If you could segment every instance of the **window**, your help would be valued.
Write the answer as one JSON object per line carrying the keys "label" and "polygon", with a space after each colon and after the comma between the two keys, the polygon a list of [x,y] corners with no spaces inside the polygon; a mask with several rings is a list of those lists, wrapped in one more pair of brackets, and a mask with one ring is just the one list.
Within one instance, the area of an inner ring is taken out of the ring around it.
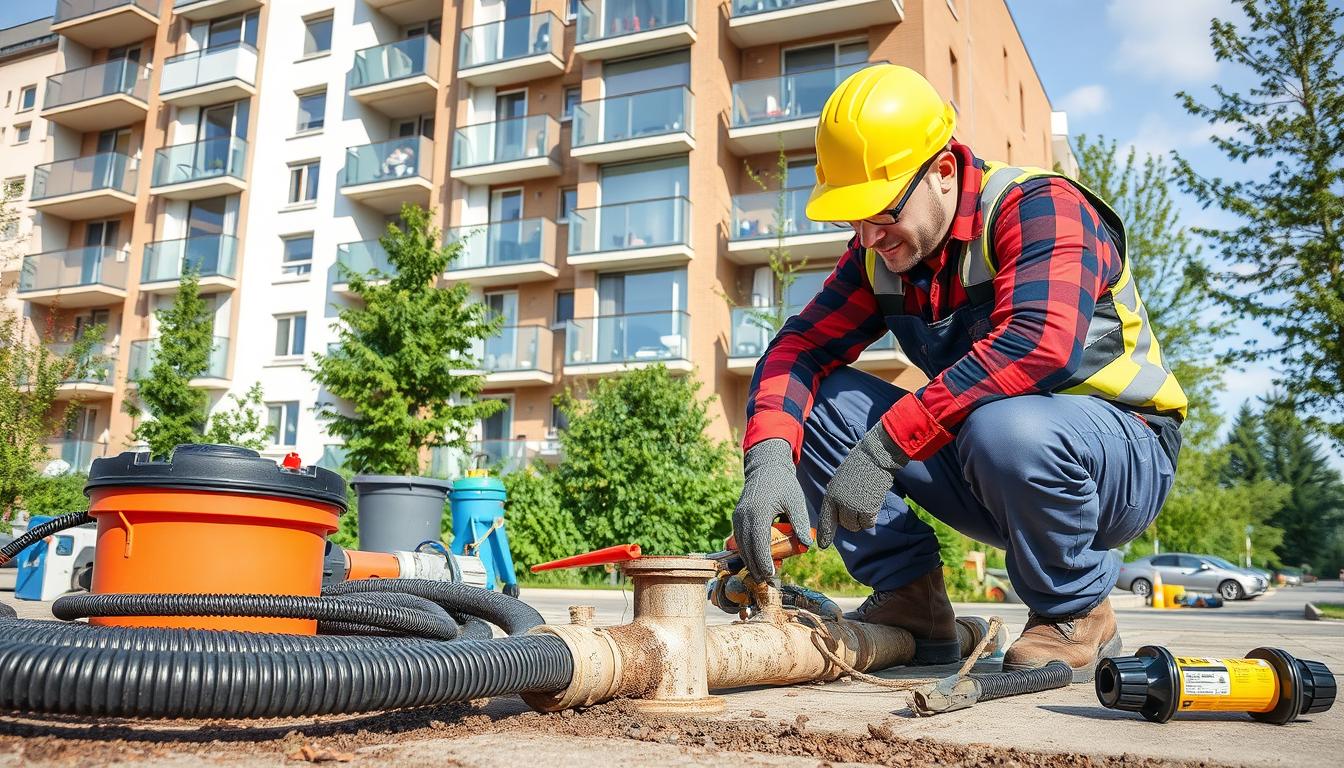
{"label": "window", "polygon": [[22,217],[14,201],[20,200],[24,194],[26,177],[14,177],[5,180],[0,191],[0,200],[5,204],[0,206],[0,240],[11,240],[16,238],[19,234]]}
{"label": "window", "polygon": [[290,166],[289,204],[293,205],[316,201],[320,166],[317,161]]}
{"label": "window", "polygon": [[575,208],[577,204],[577,187],[567,187],[560,190],[559,199],[559,208],[556,223],[563,224],[568,222],[570,214]]}
{"label": "window", "polygon": [[324,128],[324,116],[326,104],[326,90],[298,94],[298,117],[296,130],[299,132],[316,131]]}
{"label": "window", "polygon": [[297,439],[297,426],[299,410],[299,404],[296,400],[290,402],[272,403],[268,404],[268,422],[271,432],[270,436],[271,444],[275,446],[295,446]]}
{"label": "window", "polygon": [[553,403],[551,409],[551,425],[554,430],[559,431],[566,430],[569,425],[568,418],[560,407]]}
{"label": "window", "polygon": [[311,56],[330,51],[332,34],[333,17],[329,15],[305,20],[304,56]]}
{"label": "window", "polygon": [[579,0],[568,0],[567,4],[566,21],[575,19],[577,15],[577,11]]}
{"label": "window", "polygon": [[950,50],[949,53],[950,73],[951,95],[950,101],[956,109],[960,99],[960,81],[958,61],[955,52]]}
{"label": "window", "polygon": [[581,87],[574,86],[565,88],[564,95],[564,100],[561,118],[562,121],[571,120],[575,106],[580,102]]}
{"label": "window", "polygon": [[31,134],[31,123],[26,123],[24,124],[16,125],[15,127],[14,144],[20,144],[26,143],[29,141]]}
{"label": "window", "polygon": [[561,291],[556,293],[555,304],[555,313],[553,329],[563,329],[566,323],[574,318],[574,291]]}
{"label": "window", "polygon": [[283,239],[283,260],[282,273],[288,275],[305,275],[310,274],[312,265],[313,237],[311,233],[308,234],[291,236]]}
{"label": "window", "polygon": [[21,89],[19,103],[17,111],[21,112],[34,109],[36,101],[36,85],[30,85]]}
{"label": "window", "polygon": [[1174,567],[1179,563],[1176,555],[1160,555],[1152,558],[1151,564],[1155,566]]}
{"label": "window", "polygon": [[276,333],[274,353],[276,357],[300,356],[304,353],[306,325],[306,314],[276,315]]}

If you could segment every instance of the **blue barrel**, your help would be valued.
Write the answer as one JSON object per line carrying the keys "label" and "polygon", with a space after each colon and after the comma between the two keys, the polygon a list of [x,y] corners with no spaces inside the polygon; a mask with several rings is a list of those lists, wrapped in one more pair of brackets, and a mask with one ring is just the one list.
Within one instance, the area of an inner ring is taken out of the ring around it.
{"label": "blue barrel", "polygon": [[[48,554],[48,542],[44,540],[30,545],[17,554],[15,559],[17,572],[15,595],[16,599],[39,601],[43,599],[42,595]],[[28,522],[28,531],[52,520],[55,516],[33,515]]]}
{"label": "blue barrel", "polygon": [[505,585],[505,591],[516,594],[517,583],[504,521],[504,506],[507,496],[504,484],[499,478],[490,476],[483,470],[469,470],[467,475],[455,481],[449,494],[453,531],[452,552],[480,557],[487,575],[487,588],[494,589],[498,583]]}

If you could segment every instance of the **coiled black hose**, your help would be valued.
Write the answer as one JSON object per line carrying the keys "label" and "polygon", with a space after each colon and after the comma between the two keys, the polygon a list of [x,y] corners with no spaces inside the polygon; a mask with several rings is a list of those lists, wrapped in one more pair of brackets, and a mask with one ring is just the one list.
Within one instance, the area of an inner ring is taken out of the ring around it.
{"label": "coiled black hose", "polygon": [[60,516],[29,530],[9,543],[0,548],[0,565],[7,563],[20,552],[32,544],[60,531],[88,523],[95,522],[88,511],[80,511]]}

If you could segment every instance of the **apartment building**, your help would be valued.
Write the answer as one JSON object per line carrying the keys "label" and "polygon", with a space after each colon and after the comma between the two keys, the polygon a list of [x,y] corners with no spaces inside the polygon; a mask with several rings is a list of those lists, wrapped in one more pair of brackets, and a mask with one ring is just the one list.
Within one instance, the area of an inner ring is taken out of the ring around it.
{"label": "apartment building", "polygon": [[[32,203],[39,226],[27,261],[42,279],[18,292],[35,324],[51,313],[76,324],[105,323],[106,377],[68,385],[82,412],[72,442],[98,443],[87,454],[123,449],[136,419],[122,405],[155,355],[154,310],[171,301],[184,263],[201,272],[216,341],[209,371],[196,383],[211,392],[212,404],[261,382],[278,454],[296,449],[307,461],[339,462],[340,450],[314,417],[313,406],[333,399],[315,386],[303,365],[334,341],[337,309],[355,300],[341,278],[344,269],[388,268],[377,240],[405,202],[433,208],[447,239],[463,243],[462,255],[441,279],[464,284],[505,321],[504,330],[478,350],[486,393],[508,405],[472,435],[492,460],[554,455],[554,432],[564,424],[550,402],[556,392],[657,362],[700,381],[714,395],[714,436],[726,438],[741,430],[749,377],[768,337],[743,308],[769,306],[776,293],[767,259],[781,229],[792,257],[809,260],[783,301],[796,308],[814,294],[847,240],[846,232],[806,220],[802,208],[814,178],[811,140],[816,116],[834,85],[857,68],[881,60],[924,71],[960,112],[959,136],[987,157],[1050,167],[1055,151],[1049,102],[1003,0],[60,0],[50,29],[60,36],[60,70],[48,79],[38,113],[50,124],[51,152],[34,171]],[[922,381],[888,337],[863,353],[859,366],[910,387]],[[788,156],[782,189],[760,189],[746,168],[772,171],[781,150]],[[435,471],[452,475],[467,458],[444,451],[433,456]]]}

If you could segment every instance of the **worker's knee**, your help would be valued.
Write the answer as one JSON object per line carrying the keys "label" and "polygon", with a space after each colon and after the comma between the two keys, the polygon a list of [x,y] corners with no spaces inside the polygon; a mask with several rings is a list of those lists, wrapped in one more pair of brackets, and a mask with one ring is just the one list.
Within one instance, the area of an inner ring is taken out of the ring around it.
{"label": "worker's knee", "polygon": [[973,483],[1024,480],[1041,472],[1042,468],[1068,460],[1067,437],[1059,429],[1048,397],[1020,396],[996,401],[977,408],[969,414],[957,437],[957,451],[967,480]]}

